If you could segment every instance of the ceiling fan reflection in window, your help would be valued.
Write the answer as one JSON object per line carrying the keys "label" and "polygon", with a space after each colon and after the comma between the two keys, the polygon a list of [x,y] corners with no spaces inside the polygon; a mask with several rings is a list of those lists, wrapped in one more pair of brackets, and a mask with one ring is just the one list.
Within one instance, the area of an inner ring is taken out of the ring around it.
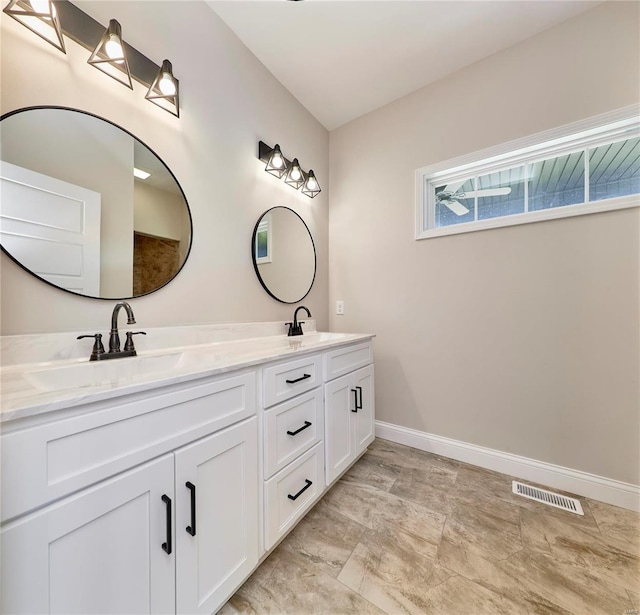
{"label": "ceiling fan reflection in window", "polygon": [[466,192],[460,189],[467,180],[463,180],[449,184],[442,190],[436,194],[437,203],[441,203],[447,207],[457,215],[460,216],[467,214],[469,210],[464,204],[459,201],[462,199],[471,199],[477,196],[482,197],[501,196],[511,194],[511,187],[483,189]]}

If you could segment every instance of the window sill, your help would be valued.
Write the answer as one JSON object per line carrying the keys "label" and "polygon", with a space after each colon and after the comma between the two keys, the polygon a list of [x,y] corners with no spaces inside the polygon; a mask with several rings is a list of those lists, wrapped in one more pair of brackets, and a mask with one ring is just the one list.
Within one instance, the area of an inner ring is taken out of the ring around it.
{"label": "window sill", "polygon": [[557,219],[631,208],[640,207],[640,195],[631,195],[600,201],[595,203],[571,205],[558,208],[500,217],[425,230],[416,236],[416,240],[466,233]]}

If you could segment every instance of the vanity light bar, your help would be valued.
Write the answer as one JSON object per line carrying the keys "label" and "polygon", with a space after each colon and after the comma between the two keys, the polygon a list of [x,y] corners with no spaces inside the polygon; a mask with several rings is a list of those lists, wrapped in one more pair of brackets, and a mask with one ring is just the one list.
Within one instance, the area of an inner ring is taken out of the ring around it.
{"label": "vanity light bar", "polygon": [[322,191],[313,171],[305,172],[300,166],[296,157],[291,161],[283,155],[277,143],[273,148],[262,141],[259,141],[258,148],[258,159],[265,163],[265,171],[273,175],[279,179],[284,179],[285,183],[297,190],[302,189],[302,193],[310,198],[314,198]]}
{"label": "vanity light bar", "polygon": [[[94,56],[100,46],[104,34],[106,28],[68,0],[38,0],[36,6],[40,11],[40,3],[44,8],[45,2],[49,3],[51,13],[37,13],[34,7],[35,0],[11,0],[2,11],[18,21],[65,53],[63,34],[90,51],[94,60],[99,59]],[[163,76],[167,73],[164,61],[162,67],[156,64],[126,42],[121,40],[122,51],[127,64],[130,78],[149,88],[149,93],[159,74]],[[151,100],[152,96],[148,96],[149,100],[179,118],[178,93],[179,83],[171,72],[172,83],[175,87],[175,93],[168,96],[160,90],[166,100]],[[105,61],[110,54],[107,53],[98,63],[91,63],[130,88],[128,77],[119,79],[122,68],[115,67],[113,74],[104,70],[109,62]],[[53,41],[49,33],[45,36],[41,30],[54,28]],[[57,35],[55,31],[56,24],[59,29]]]}

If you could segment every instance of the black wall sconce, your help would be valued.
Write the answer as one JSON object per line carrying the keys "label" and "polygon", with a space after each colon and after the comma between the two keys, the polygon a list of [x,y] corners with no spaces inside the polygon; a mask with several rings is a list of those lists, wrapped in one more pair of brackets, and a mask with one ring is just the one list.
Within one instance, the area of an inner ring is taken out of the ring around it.
{"label": "black wall sconce", "polygon": [[262,141],[259,141],[258,148],[258,158],[265,163],[265,170],[279,179],[284,178],[285,183],[297,190],[302,188],[302,193],[310,198],[314,198],[322,191],[312,169],[307,173],[301,169],[297,157],[290,161],[283,155],[278,144],[272,148]]}
{"label": "black wall sconce", "polygon": [[314,198],[321,190],[317,181],[314,173],[311,169],[308,174],[306,174],[305,178],[305,182],[302,188],[302,193],[310,197],[310,198]]}
{"label": "black wall sconce", "polygon": [[111,20],[107,29],[68,0],[11,0],[3,11],[27,27],[39,36],[66,54],[63,35],[67,36],[91,52],[89,63],[133,90],[132,79],[149,88],[145,98],[179,118],[179,81],[173,75],[171,64],[166,59],[160,67],[123,40],[120,25],[116,20]]}
{"label": "black wall sconce", "polygon": [[45,40],[64,53],[66,53],[60,22],[55,6],[51,0],[11,0],[4,10],[5,13],[13,18],[40,37]]}
{"label": "black wall sconce", "polygon": [[87,62],[132,90],[133,88],[129,66],[123,43],[120,24],[115,19],[111,19],[108,26]]}
{"label": "black wall sconce", "polygon": [[179,117],[179,82],[173,75],[171,62],[165,59],[155,79],[151,85],[145,97],[148,100]]}
{"label": "black wall sconce", "polygon": [[259,158],[266,162],[265,170],[279,179],[281,179],[285,173],[290,163],[283,155],[278,144],[275,145],[273,149],[270,148],[260,140],[259,145]]}

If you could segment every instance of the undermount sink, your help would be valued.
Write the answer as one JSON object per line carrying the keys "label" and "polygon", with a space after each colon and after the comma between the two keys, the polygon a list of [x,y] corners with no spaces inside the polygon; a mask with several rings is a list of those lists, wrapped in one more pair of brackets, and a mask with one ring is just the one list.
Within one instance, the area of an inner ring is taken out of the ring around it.
{"label": "undermount sink", "polygon": [[[32,386],[41,391],[47,392],[66,391],[108,385],[119,386],[163,376],[170,376],[177,373],[198,372],[214,368],[233,359],[234,353],[228,353],[218,345],[211,347],[180,349],[169,353],[94,361],[86,361],[62,364],[40,365],[29,370],[22,372],[24,379]],[[266,347],[302,350],[317,343],[338,342],[348,338],[349,334],[324,332],[311,332],[302,336],[287,337],[267,338],[249,340],[250,347],[243,346],[240,356],[246,360],[263,354]]]}
{"label": "undermount sink", "polygon": [[116,359],[101,361],[79,363],[57,367],[44,368],[24,373],[25,379],[35,387],[44,391],[56,391],[103,385],[113,383],[121,384],[159,374],[180,366],[184,353],[174,353],[162,355]]}
{"label": "undermount sink", "polygon": [[317,342],[329,342],[340,341],[348,337],[350,335],[345,333],[323,332],[312,332],[305,335]]}

